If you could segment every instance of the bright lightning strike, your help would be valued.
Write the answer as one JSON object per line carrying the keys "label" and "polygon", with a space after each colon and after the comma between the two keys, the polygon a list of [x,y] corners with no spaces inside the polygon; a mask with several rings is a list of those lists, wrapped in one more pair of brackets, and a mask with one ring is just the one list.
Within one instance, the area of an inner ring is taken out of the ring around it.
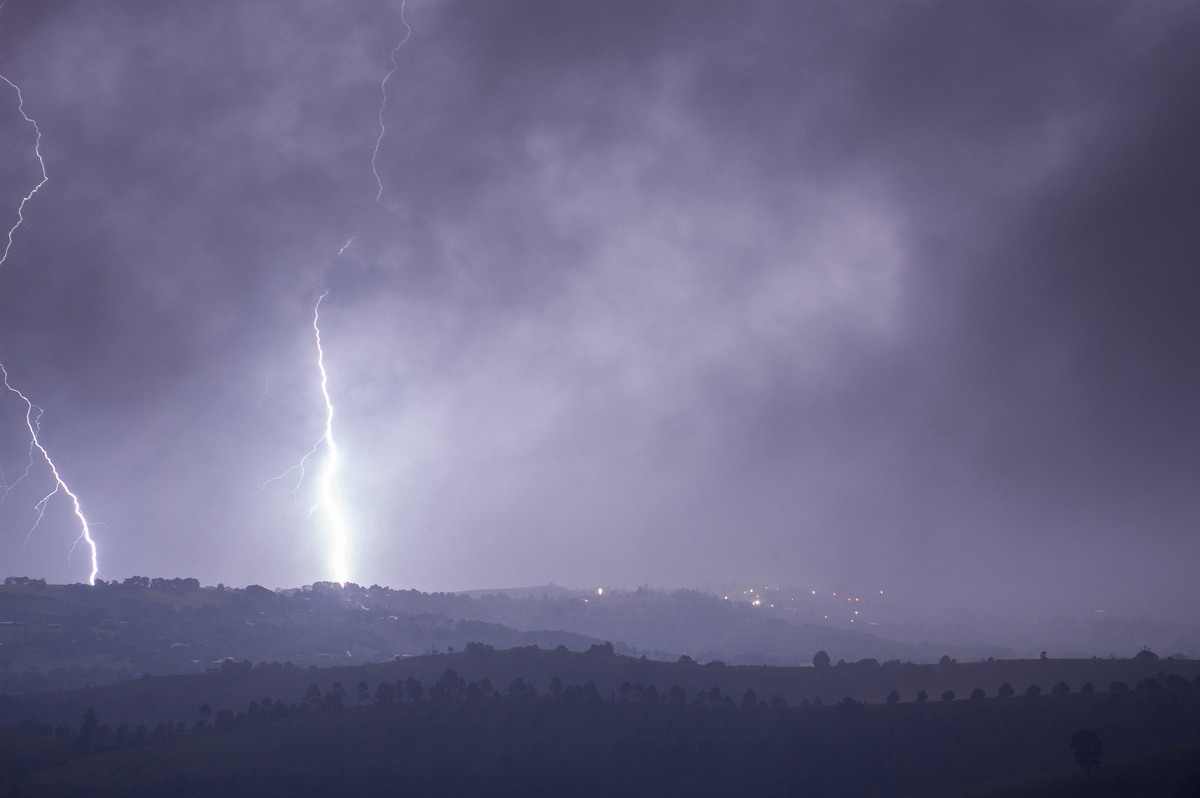
{"label": "bright lightning strike", "polygon": [[305,481],[309,462],[324,446],[325,456],[317,482],[317,501],[306,511],[310,517],[320,510],[324,513],[330,531],[328,561],[332,579],[343,584],[349,581],[350,568],[348,562],[350,527],[341,496],[340,453],[334,434],[335,408],[329,391],[320,326],[320,304],[329,293],[325,291],[317,300],[313,313],[312,327],[315,339],[320,386],[325,409],[325,421],[323,434],[297,464],[281,474],[266,481],[259,492],[271,483],[282,479],[292,472],[298,472],[297,480],[289,492],[295,493]]}
{"label": "bright lightning strike", "polygon": [[49,453],[40,440],[40,421],[42,409],[36,405],[19,390],[10,384],[7,369],[0,363],[0,374],[3,378],[4,387],[23,401],[26,407],[25,421],[30,437],[32,450],[37,449],[49,470],[56,486],[35,505],[36,519],[30,533],[40,524],[50,500],[61,491],[71,500],[74,514],[79,521],[81,532],[75,543],[83,542],[89,548],[91,568],[87,584],[93,584],[99,571],[97,546],[91,535],[89,524],[82,511],[80,500],[63,479]]}
{"label": "bright lightning strike", "polygon": [[322,300],[328,295],[326,291],[318,300],[314,309],[313,324],[317,354],[317,364],[320,375],[320,385],[326,412],[323,440],[326,448],[326,457],[318,482],[318,502],[311,511],[323,508],[328,519],[331,535],[329,557],[334,580],[343,584],[349,580],[349,568],[347,558],[349,535],[349,527],[341,499],[339,474],[340,456],[333,431],[334,409],[328,387],[328,374],[325,366],[319,321],[319,309]]}
{"label": "bright lightning strike", "polygon": [[[340,454],[334,434],[335,409],[329,390],[329,377],[326,367],[320,327],[320,305],[329,292],[325,291],[318,299],[314,308],[312,326],[315,339],[320,386],[325,410],[325,424],[323,434],[298,463],[281,474],[266,481],[260,489],[260,493],[271,483],[282,479],[294,472],[298,473],[297,480],[289,492],[295,493],[305,481],[309,462],[324,447],[325,454],[317,485],[317,502],[307,510],[310,517],[319,510],[323,512],[329,529],[328,567],[334,581],[344,584],[350,579],[349,550],[351,531],[341,492],[340,468],[341,464]],[[397,54],[411,36],[412,29],[404,17],[407,2],[401,2],[400,21],[404,28],[404,36],[390,52],[391,68],[380,82],[381,98],[378,114],[379,131],[371,157],[371,169],[377,183],[376,203],[380,202],[384,189],[383,180],[378,170],[377,161],[387,130],[384,118],[388,101],[387,86],[390,79],[398,69]],[[355,233],[337,251],[338,258],[352,245],[357,237]]]}
{"label": "bright lightning strike", "polygon": [[[79,521],[81,532],[75,545],[82,541],[89,549],[91,567],[87,584],[93,584],[99,571],[97,546],[91,535],[90,526],[82,510],[80,500],[63,479],[48,451],[41,442],[39,438],[42,409],[10,383],[7,369],[0,363],[0,373],[3,377],[3,387],[21,399],[26,406],[25,421],[30,438],[30,460],[23,475],[11,485],[5,485],[3,497],[7,497],[12,488],[29,474],[33,464],[33,450],[37,450],[49,469],[54,482],[54,488],[35,505],[36,518],[29,534],[31,537],[43,518],[48,504],[53,497],[61,491],[71,500],[74,514]],[[25,207],[49,179],[44,159],[40,149],[42,134],[37,122],[25,112],[23,95],[19,86],[0,73],[0,79],[16,92],[18,101],[18,110],[25,122],[33,127],[35,134],[34,154],[38,162],[41,174],[40,180],[22,199],[18,206],[16,223],[8,230],[3,252],[0,256],[0,267],[4,266],[13,245],[14,236],[23,223]]]}
{"label": "bright lightning strike", "polygon": [[381,82],[381,92],[382,98],[378,114],[379,128],[379,134],[373,151],[371,163],[373,173],[376,179],[378,187],[376,202],[380,201],[384,188],[382,179],[377,168],[377,159],[386,131],[384,116],[387,103],[387,83],[398,68],[396,57],[398,52],[408,40],[412,33],[412,29],[404,18],[406,0],[401,4],[400,19],[406,31],[402,39],[391,51],[390,58],[392,66]]}

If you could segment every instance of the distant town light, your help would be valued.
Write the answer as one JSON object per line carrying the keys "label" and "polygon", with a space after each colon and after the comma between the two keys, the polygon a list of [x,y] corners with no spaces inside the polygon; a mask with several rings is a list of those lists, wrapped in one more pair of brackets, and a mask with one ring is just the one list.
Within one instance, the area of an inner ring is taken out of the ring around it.
{"label": "distant town light", "polygon": [[602,596],[604,592],[603,588],[601,587],[602,588],[597,588],[597,596]]}

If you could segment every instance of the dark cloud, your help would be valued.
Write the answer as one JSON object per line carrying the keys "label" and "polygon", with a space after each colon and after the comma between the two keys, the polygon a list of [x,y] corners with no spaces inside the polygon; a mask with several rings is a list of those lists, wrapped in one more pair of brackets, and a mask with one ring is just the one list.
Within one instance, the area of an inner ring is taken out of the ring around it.
{"label": "dark cloud", "polygon": [[[322,307],[332,390],[354,499],[359,580],[438,589],[554,580],[560,583],[699,585],[734,580],[883,586],[922,599],[982,606],[1106,608],[1183,614],[1196,603],[1187,565],[1197,552],[1197,14],[1187,3],[407,3],[410,35],[387,84],[386,128],[372,171],[383,77],[404,34],[399,3],[9,3],[0,11],[0,70],[25,89],[27,111],[40,122],[51,180],[28,207],[12,256],[0,272],[0,354],[16,381],[47,409],[45,436],[95,518],[106,575],[193,573],[206,581],[292,584],[326,576],[321,524],[304,518],[312,483],[259,485],[297,461],[321,434],[310,322],[316,296],[330,292]],[[51,518],[25,543],[31,498],[40,484],[22,485],[0,509],[8,570],[80,579],[79,561],[66,562],[70,525]],[[0,114],[0,199],[12,209],[35,175],[29,133],[5,92]],[[17,415],[5,402],[1,468],[19,474],[25,455]]]}

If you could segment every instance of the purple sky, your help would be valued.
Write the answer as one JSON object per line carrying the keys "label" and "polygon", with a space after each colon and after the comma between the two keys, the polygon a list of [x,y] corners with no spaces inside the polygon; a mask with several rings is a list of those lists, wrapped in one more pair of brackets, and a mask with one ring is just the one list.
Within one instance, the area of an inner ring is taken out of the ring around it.
{"label": "purple sky", "polygon": [[[1200,8],[1191,2],[563,2],[414,0],[399,2],[9,0],[0,11],[0,72],[24,89],[25,111],[39,123],[49,180],[29,204],[0,277],[0,358],[22,390],[45,409],[43,439],[95,525],[102,577],[194,575],[206,583],[294,585],[329,577],[322,515],[308,517],[321,451],[296,495],[263,482],[297,462],[320,436],[324,421],[310,321],[318,295],[350,510],[354,581],[435,590],[526,584],[700,586],[727,582],[887,589],[909,599],[1004,610],[1091,610],[1188,616],[1200,596]],[[88,576],[64,503],[56,499],[32,536],[33,505],[52,485],[38,463],[0,507],[0,572],[76,582]],[[6,231],[40,173],[14,91],[0,82],[0,221]],[[26,467],[22,405],[0,394],[0,469],[10,484]],[[372,173],[383,79],[407,22],[382,117],[387,129]]]}

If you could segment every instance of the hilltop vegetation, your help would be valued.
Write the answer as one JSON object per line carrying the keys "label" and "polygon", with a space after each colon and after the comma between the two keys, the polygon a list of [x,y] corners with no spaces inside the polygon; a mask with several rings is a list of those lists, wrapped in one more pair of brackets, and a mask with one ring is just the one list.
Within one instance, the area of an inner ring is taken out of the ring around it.
{"label": "hilltop vegetation", "polygon": [[301,666],[360,661],[390,661],[397,656],[460,648],[473,639],[504,647],[532,645],[584,648],[600,640],[566,631],[523,631],[431,610],[442,603],[437,594],[357,588],[347,591],[334,584],[319,584],[309,589],[277,593],[255,585],[242,589],[201,587],[196,579],[152,579],[133,577],[123,582],[57,586],[32,580],[0,586],[0,692],[13,693],[77,688],[153,674],[201,673],[227,659],[286,662]]}
{"label": "hilltop vegetation", "polygon": [[277,592],[253,585],[245,588],[201,587],[197,580],[132,577],[122,582],[49,586],[40,580],[9,578],[0,589],[0,692],[14,693],[79,688],[152,674],[201,673],[226,659],[324,666],[462,649],[469,641],[505,648],[533,645],[581,650],[605,640],[612,641],[616,651],[672,661],[685,654],[701,662],[720,660],[731,664],[792,666],[809,663],[817,650],[829,650],[850,661],[866,658],[929,662],[948,654],[961,660],[1010,655],[1005,649],[938,647],[887,641],[869,634],[782,620],[741,604],[694,591],[657,592],[644,589],[589,598],[559,590],[517,599],[500,592],[474,596],[325,583]]}

